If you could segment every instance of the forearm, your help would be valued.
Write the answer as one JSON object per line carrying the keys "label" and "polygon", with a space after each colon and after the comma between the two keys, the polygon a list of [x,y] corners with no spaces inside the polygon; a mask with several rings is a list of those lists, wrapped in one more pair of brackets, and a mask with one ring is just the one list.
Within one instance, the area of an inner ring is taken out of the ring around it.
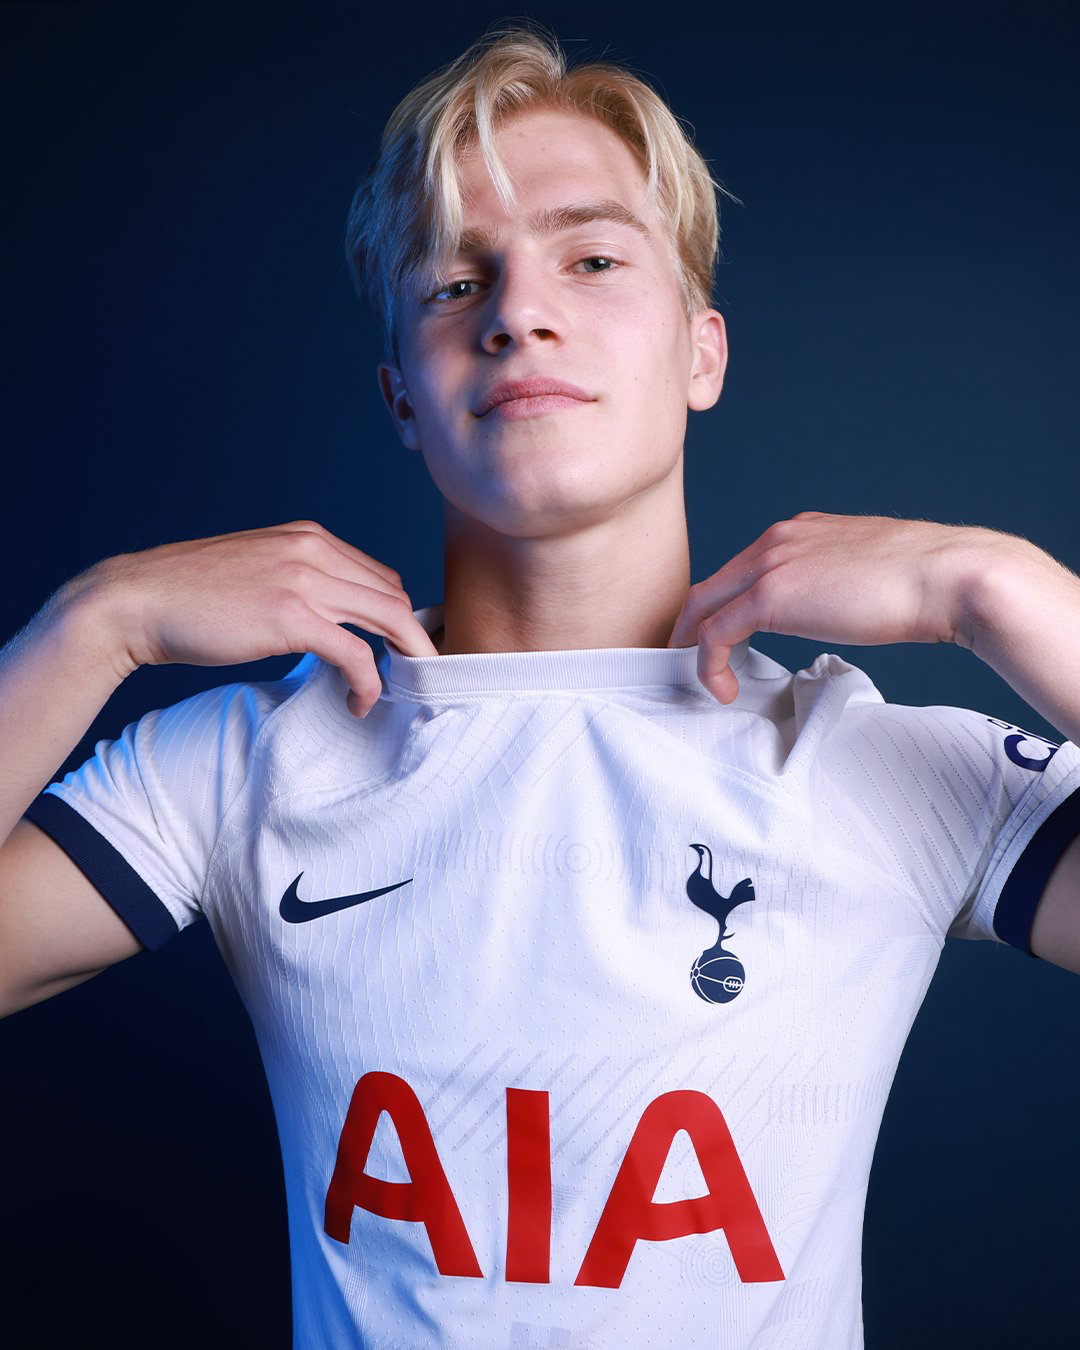
{"label": "forearm", "polygon": [[957,630],[957,640],[991,666],[1029,705],[1049,721],[1064,738],[1080,745],[1080,579],[1046,552],[1024,540],[1011,536],[999,536],[1000,543],[989,547],[983,562],[970,575],[962,608],[964,617]]}
{"label": "forearm", "polygon": [[116,644],[111,641],[109,596],[83,576],[61,588],[0,653],[0,833],[0,844],[6,841],[28,805],[51,780],[127,673]]}

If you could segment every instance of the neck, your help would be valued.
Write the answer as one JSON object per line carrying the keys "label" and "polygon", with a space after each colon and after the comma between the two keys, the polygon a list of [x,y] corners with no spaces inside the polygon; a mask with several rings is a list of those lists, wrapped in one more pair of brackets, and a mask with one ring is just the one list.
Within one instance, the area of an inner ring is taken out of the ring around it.
{"label": "neck", "polygon": [[676,473],[600,520],[562,534],[525,538],[503,534],[445,504],[444,630],[433,638],[440,654],[626,647],[666,647],[690,584],[689,550],[681,473]]}

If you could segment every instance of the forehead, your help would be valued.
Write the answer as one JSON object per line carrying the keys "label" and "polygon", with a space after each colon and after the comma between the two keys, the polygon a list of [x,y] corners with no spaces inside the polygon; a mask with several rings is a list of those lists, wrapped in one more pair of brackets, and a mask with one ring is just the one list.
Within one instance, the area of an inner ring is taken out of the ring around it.
{"label": "forehead", "polygon": [[[613,198],[595,198],[566,204],[541,207],[531,211],[523,222],[528,232],[537,238],[547,238],[589,223],[604,222],[626,227],[634,231],[645,240],[651,242],[654,235],[640,214]],[[466,222],[458,241],[458,253],[493,251],[497,248],[501,232],[498,225]]]}
{"label": "forehead", "polygon": [[499,194],[483,156],[474,142],[457,159],[462,198],[465,248],[491,245],[504,224],[522,224],[537,234],[550,234],[593,219],[606,219],[637,230],[648,238],[655,221],[645,217],[645,174],[633,150],[610,128],[596,119],[570,111],[547,109],[523,110],[504,121],[495,132],[496,151],[513,185],[515,203],[508,209]]}

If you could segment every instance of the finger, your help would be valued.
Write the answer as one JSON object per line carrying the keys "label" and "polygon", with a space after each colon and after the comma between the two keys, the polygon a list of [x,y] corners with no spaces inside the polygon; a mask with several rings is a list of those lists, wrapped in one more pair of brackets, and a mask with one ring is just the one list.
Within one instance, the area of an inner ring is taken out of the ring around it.
{"label": "finger", "polygon": [[696,634],[700,625],[711,613],[728,604],[753,585],[760,576],[779,560],[778,554],[771,554],[772,543],[762,535],[726,563],[711,576],[691,587],[677,618],[667,645],[673,647],[693,645],[697,640]]}
{"label": "finger", "polygon": [[751,587],[760,574],[760,567],[745,560],[734,559],[714,575],[691,589],[677,618],[667,645],[672,648],[690,646],[699,641],[698,631],[702,623],[716,611],[730,604]]}
{"label": "finger", "polygon": [[300,587],[300,593],[314,611],[334,623],[353,623],[367,630],[390,638],[406,656],[438,656],[438,650],[399,592],[390,593],[372,586],[324,573],[312,571],[310,582]]}
{"label": "finger", "polygon": [[696,664],[698,679],[707,686],[711,686],[712,682],[725,670],[730,669],[729,664],[731,652],[731,646],[718,641],[707,642],[703,633],[699,641]]}
{"label": "finger", "polygon": [[401,576],[397,571],[335,535],[317,522],[309,520],[300,520],[274,525],[224,533],[189,542],[189,546],[224,542],[245,538],[256,538],[279,537],[283,535],[310,535],[313,545],[317,543],[337,557],[345,558],[351,565],[358,565],[378,579],[384,590],[403,590]]}
{"label": "finger", "polygon": [[392,585],[401,587],[401,577],[397,571],[334,534],[316,521],[308,520],[297,520],[276,525],[259,527],[209,536],[194,543],[221,542],[243,538],[280,536],[290,534],[307,534],[320,541],[354,563],[359,563]]}
{"label": "finger", "polygon": [[371,645],[314,611],[308,610],[307,614],[296,621],[285,634],[288,650],[295,652],[312,652],[340,670],[349,687],[347,706],[352,714],[364,718],[382,694],[382,684]]}
{"label": "finger", "polygon": [[693,645],[699,624],[712,612],[729,604],[774,569],[790,559],[806,532],[794,523],[831,519],[827,513],[806,511],[788,520],[776,521],[750,544],[704,581],[691,587],[668,641],[668,647]]}
{"label": "finger", "polygon": [[342,581],[369,587],[404,601],[412,613],[412,603],[399,578],[392,580],[387,577],[385,566],[377,569],[355,557],[360,551],[336,547],[333,540],[311,535],[306,561],[323,576],[336,578]]}
{"label": "finger", "polygon": [[722,669],[710,675],[708,679],[701,678],[701,682],[718,701],[726,705],[730,704],[737,698],[739,690],[739,683],[730,665],[725,665]]}
{"label": "finger", "polygon": [[394,569],[376,559],[328,530],[317,522],[308,520],[298,520],[275,528],[279,532],[309,532],[323,540],[345,556],[374,572],[388,582],[399,587],[403,584],[400,574]]}
{"label": "finger", "polygon": [[[384,569],[378,572],[358,561],[349,553],[334,546],[332,540],[312,531],[298,530],[285,532],[276,539],[263,539],[259,556],[250,563],[259,574],[265,565],[272,579],[308,598],[326,593],[326,584],[334,580],[343,584],[359,585],[400,602],[406,614],[412,616],[412,602],[399,583],[388,580]],[[357,622],[356,606],[335,617],[336,621]],[[283,536],[292,542],[284,549],[279,541]]]}
{"label": "finger", "polygon": [[724,703],[730,702],[738,695],[738,682],[730,666],[731,653],[734,646],[748,638],[762,626],[754,612],[752,599],[749,592],[717,613],[711,615],[702,622],[698,630],[697,674],[700,681]]}
{"label": "finger", "polygon": [[707,616],[698,627],[697,637],[698,645],[708,650],[723,651],[725,664],[729,657],[731,649],[757,632],[778,631],[773,627],[772,614],[776,603],[774,598],[776,586],[765,578],[741,593],[727,604]]}

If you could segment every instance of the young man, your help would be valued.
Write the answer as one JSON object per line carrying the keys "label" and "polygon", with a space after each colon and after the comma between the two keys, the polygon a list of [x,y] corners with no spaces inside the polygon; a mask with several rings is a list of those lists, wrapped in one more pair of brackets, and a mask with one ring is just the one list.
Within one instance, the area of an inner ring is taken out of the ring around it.
{"label": "young man", "polygon": [[[0,988],[6,1012],[46,997],[206,916],[251,1015],[271,1086],[285,1160],[298,1346],[860,1346],[860,1229],[873,1144],[894,1068],[947,934],[1004,941],[1080,970],[1080,753],[966,709],[889,706],[860,671],[828,654],[794,676],[748,645],[755,630],[795,633],[825,642],[957,641],[977,652],[1071,741],[1080,740],[1080,580],[1027,541],[990,530],[808,512],[778,524],[707,580],[691,588],[681,475],[686,413],[717,401],[727,360],[723,319],[709,304],[716,235],[715,186],[664,103],[628,72],[594,64],[567,73],[558,50],[523,31],[472,48],[398,107],[350,217],[349,253],[385,324],[381,388],[404,445],[421,452],[446,505],[445,602],[414,612],[397,572],[306,520],[108,558],[63,587],[4,654],[0,674]],[[284,680],[219,687],[142,718],[61,783],[45,784],[118,683],[142,663],[227,664],[290,651],[307,653]],[[386,636],[380,668],[345,622]]]}

